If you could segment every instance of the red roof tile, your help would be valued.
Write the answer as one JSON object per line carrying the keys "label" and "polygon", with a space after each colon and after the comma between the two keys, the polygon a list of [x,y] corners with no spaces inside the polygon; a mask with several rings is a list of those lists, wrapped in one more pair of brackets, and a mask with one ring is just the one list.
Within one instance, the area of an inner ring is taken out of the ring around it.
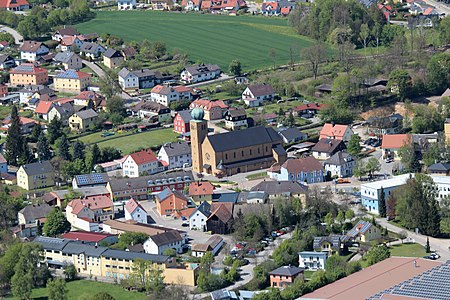
{"label": "red roof tile", "polygon": [[152,162],[157,161],[157,158],[153,152],[149,149],[147,150],[143,150],[129,155],[137,165],[140,165]]}
{"label": "red roof tile", "polygon": [[404,145],[411,145],[412,143],[412,136],[408,134],[394,134],[390,135],[383,135],[381,148],[384,149],[399,149]]}
{"label": "red roof tile", "polygon": [[40,101],[36,109],[35,108],[35,113],[40,114],[46,114],[50,111],[53,106],[54,102],[52,101]]}
{"label": "red roof tile", "polygon": [[214,186],[209,182],[206,181],[202,182],[194,182],[189,185],[189,195],[192,196],[208,195],[212,195],[213,194]]}
{"label": "red roof tile", "polygon": [[342,140],[346,131],[349,127],[348,125],[343,125],[337,124],[325,123],[320,133],[320,139],[325,138],[333,138]]}
{"label": "red roof tile", "polygon": [[306,104],[299,106],[293,108],[294,111],[313,110],[317,110],[320,111],[320,109],[326,107],[326,105],[318,103],[312,103],[310,104]]}
{"label": "red roof tile", "polygon": [[140,208],[144,211],[146,211],[137,201],[132,198],[129,200],[128,200],[124,208],[127,211],[131,214],[133,212],[139,207]]}
{"label": "red roof tile", "polygon": [[223,109],[227,109],[228,107],[222,100],[212,101],[204,99],[199,99],[194,101],[190,104],[190,108],[200,107],[208,111],[216,107],[222,108]]}
{"label": "red roof tile", "polygon": [[87,207],[93,210],[109,208],[113,207],[113,203],[111,199],[107,196],[101,195],[99,196],[89,197],[82,199],[74,199],[67,205],[72,207],[72,213],[77,215],[84,207]]}
{"label": "red roof tile", "polygon": [[72,240],[76,240],[90,242],[99,242],[104,239],[114,235],[101,233],[94,232],[74,231],[73,232],[69,232],[62,235],[61,238],[66,239]]}

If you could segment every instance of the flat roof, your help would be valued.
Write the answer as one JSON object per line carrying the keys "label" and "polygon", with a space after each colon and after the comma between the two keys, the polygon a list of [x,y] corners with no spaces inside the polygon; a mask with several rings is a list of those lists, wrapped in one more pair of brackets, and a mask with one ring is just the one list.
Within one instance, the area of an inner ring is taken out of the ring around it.
{"label": "flat roof", "polygon": [[[366,299],[379,292],[393,286],[442,264],[441,262],[418,258],[396,257],[391,257],[372,266],[366,268],[349,276],[332,283],[303,296],[297,299],[321,299],[338,300],[361,299]],[[417,267],[414,266],[414,261],[417,261]]]}
{"label": "flat roof", "polygon": [[411,173],[400,175],[392,178],[368,183],[361,184],[361,188],[364,188],[381,189],[381,187],[386,188],[403,185],[406,184],[407,180],[411,177],[413,179],[415,175]]}

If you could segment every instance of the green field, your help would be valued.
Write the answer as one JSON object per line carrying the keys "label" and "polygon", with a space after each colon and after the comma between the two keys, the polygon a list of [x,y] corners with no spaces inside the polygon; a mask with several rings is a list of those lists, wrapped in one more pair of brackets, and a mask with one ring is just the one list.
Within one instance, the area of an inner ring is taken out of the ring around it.
{"label": "green field", "polygon": [[[245,70],[252,70],[270,66],[274,64],[268,54],[271,48],[276,50],[276,63],[286,65],[289,59],[289,51],[291,47],[299,49],[310,46],[313,42],[306,38],[298,36],[290,27],[286,18],[270,18],[259,16],[233,16],[187,13],[176,13],[149,11],[98,11],[96,18],[76,26],[81,33],[95,32],[99,34],[108,33],[122,37],[125,41],[149,39],[151,41],[165,41],[169,49],[179,48],[189,54],[190,60],[195,62],[216,63],[226,70],[233,59],[239,59],[242,63]],[[298,50],[295,61],[299,60]]]}
{"label": "green field", "polygon": [[[95,133],[79,138],[79,140],[87,144],[97,143],[99,147],[107,147],[107,146],[116,148],[122,151],[123,154],[128,154],[133,152],[141,148],[147,148],[152,147],[163,144],[169,142],[176,141],[178,134],[174,133],[172,128],[168,128],[166,129],[161,129],[130,135],[126,135],[129,133],[117,133],[113,136],[107,137],[105,138],[101,137],[101,133]],[[121,138],[114,138],[119,136]]]}
{"label": "green field", "polygon": [[410,243],[406,244],[399,244],[388,247],[391,253],[391,256],[415,257],[422,257],[427,255],[424,246],[414,243]]}

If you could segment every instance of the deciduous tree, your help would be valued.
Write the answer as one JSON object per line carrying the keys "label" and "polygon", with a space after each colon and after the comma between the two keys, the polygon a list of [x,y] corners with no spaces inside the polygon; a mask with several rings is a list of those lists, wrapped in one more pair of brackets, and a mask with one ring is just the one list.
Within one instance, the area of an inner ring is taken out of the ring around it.
{"label": "deciduous tree", "polygon": [[70,223],[67,220],[65,216],[61,211],[59,208],[53,208],[47,216],[46,221],[43,227],[43,231],[44,235],[51,237],[55,237],[60,234],[69,231],[71,227]]}

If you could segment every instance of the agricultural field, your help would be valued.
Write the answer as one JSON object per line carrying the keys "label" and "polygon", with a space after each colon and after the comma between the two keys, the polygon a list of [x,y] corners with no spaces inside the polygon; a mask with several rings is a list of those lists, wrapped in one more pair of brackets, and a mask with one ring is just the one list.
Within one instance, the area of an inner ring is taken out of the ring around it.
{"label": "agricultural field", "polygon": [[186,13],[147,11],[98,11],[96,18],[76,26],[81,33],[95,32],[99,34],[108,33],[121,37],[126,41],[141,41],[146,38],[152,41],[165,41],[169,50],[177,48],[189,54],[190,60],[195,62],[214,63],[219,64],[225,71],[232,59],[239,59],[243,65],[244,70],[253,70],[273,66],[273,60],[269,56],[269,51],[272,47],[276,51],[275,60],[276,64],[287,64],[289,60],[290,47],[296,50],[294,60],[299,62],[301,49],[312,45],[312,40],[298,35],[290,27],[286,18],[270,18],[259,16],[232,16]]}

